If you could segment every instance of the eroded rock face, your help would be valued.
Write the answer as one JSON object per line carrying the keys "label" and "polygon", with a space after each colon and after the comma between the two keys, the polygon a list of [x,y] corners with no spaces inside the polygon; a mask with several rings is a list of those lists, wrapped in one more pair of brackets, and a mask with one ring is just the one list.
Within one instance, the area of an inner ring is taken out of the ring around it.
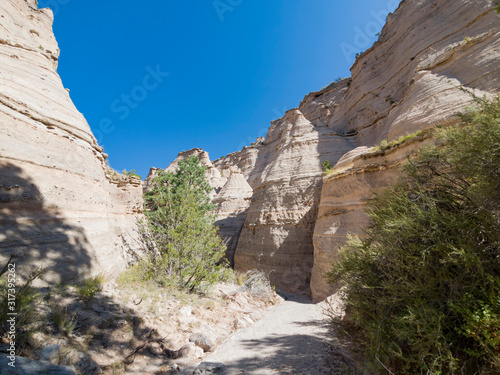
{"label": "eroded rock face", "polygon": [[330,175],[324,179],[318,214],[314,234],[314,264],[311,283],[311,293],[315,301],[319,301],[332,294],[336,291],[337,286],[328,285],[322,276],[331,269],[331,262],[336,259],[339,248],[346,243],[349,235],[365,235],[364,230],[369,226],[369,219],[365,211],[367,204],[375,193],[394,184],[401,177],[401,166],[407,162],[409,156],[415,155],[422,146],[431,142],[430,135],[423,135],[385,151],[377,151],[373,148],[359,147],[347,154],[334,168]]}
{"label": "eroded rock face", "polygon": [[[405,0],[394,14],[390,15],[378,41],[358,59],[352,68],[352,76],[317,92],[307,95],[298,108],[290,111],[281,119],[273,122],[262,145],[231,154],[214,162],[216,166],[239,165],[254,191],[235,254],[235,267],[240,270],[257,268],[268,272],[274,285],[289,292],[307,291],[310,285],[313,297],[318,300],[330,293],[321,275],[328,269],[338,247],[346,241],[345,233],[361,233],[368,222],[362,210],[373,191],[393,183],[399,174],[396,165],[377,168],[368,163],[356,177],[329,179],[321,197],[322,179],[321,163],[328,159],[333,166],[340,161],[336,173],[349,166],[349,161],[360,156],[384,139],[390,141],[417,131],[457,122],[456,113],[471,103],[471,96],[458,87],[474,88],[479,96],[499,88],[498,59],[500,50],[499,17],[494,11],[492,1],[435,1]],[[358,207],[350,214],[341,214],[353,206]],[[372,160],[375,164],[386,165],[388,161]],[[328,194],[336,195],[333,207]]]}
{"label": "eroded rock face", "polygon": [[394,183],[400,174],[398,166],[420,147],[418,142],[403,146],[382,155],[372,154],[365,146],[371,147],[384,139],[391,140],[421,130],[457,122],[456,114],[470,104],[472,96],[458,88],[474,89],[478,95],[491,93],[500,87],[498,68],[500,52],[500,19],[494,10],[492,1],[432,1],[405,0],[394,14],[389,16],[378,42],[358,59],[352,69],[353,78],[345,98],[328,121],[329,127],[353,134],[352,141],[358,148],[352,153],[345,156],[334,168],[334,176],[325,180],[320,205],[318,218],[314,234],[314,266],[312,274],[311,290],[314,300],[320,300],[332,293],[321,276],[330,268],[339,248],[347,241],[347,234],[363,235],[368,222],[364,209],[373,193]]}
{"label": "eroded rock face", "polygon": [[125,242],[133,247],[136,241],[135,220],[142,207],[142,186],[139,180],[111,180],[105,176],[105,158],[82,114],[74,106],[57,73],[58,47],[52,31],[52,12],[48,9],[38,10],[34,3],[24,0],[8,0],[0,2],[0,218],[1,223],[0,242],[0,255],[5,258],[13,252],[21,256],[17,263],[20,268],[43,264],[51,269],[48,280],[75,279],[91,272],[117,273],[125,264]]}
{"label": "eroded rock face", "polygon": [[[317,301],[332,293],[321,276],[329,269],[339,247],[345,243],[347,233],[362,234],[368,220],[363,210],[374,192],[393,183],[400,174],[398,167],[406,158],[420,147],[423,141],[414,141],[382,154],[374,154],[372,148],[385,139],[391,141],[418,131],[458,122],[456,114],[471,103],[471,95],[459,88],[474,89],[477,95],[492,93],[500,87],[499,63],[500,49],[500,19],[494,10],[492,0],[467,0],[445,1],[404,0],[394,14],[390,14],[378,41],[357,59],[351,70],[353,76],[306,96],[298,108],[288,111],[283,118],[273,122],[265,138],[242,150],[210,163],[222,173],[222,178],[231,178],[227,168],[236,167],[241,171],[252,191],[250,201],[246,198],[251,191],[240,183],[240,189],[216,190],[222,181],[212,181],[222,221],[229,216],[232,221],[225,229],[225,237],[238,238],[234,256],[235,269],[242,271],[256,268],[267,272],[274,285],[288,292],[310,292]],[[321,165],[327,159],[334,167],[334,176],[324,181]],[[244,223],[238,236],[243,217]]]}
{"label": "eroded rock face", "polygon": [[[251,203],[239,240],[235,255],[235,268],[241,271],[260,269],[269,274],[271,282],[279,288],[291,292],[307,292],[313,260],[312,238],[320,195],[322,179],[321,163],[325,160],[336,160],[354,147],[349,141],[326,127],[324,122],[327,118],[327,112],[323,108],[324,104],[312,100],[289,112],[281,119],[274,122],[267,133],[265,145],[260,148],[254,172],[257,177]],[[336,86],[327,93],[324,98],[328,103],[333,103],[343,96],[344,87]]]}
{"label": "eroded rock face", "polygon": [[242,172],[236,167],[228,167],[222,171],[222,175],[227,176],[227,181],[221,190],[213,200],[216,207],[217,220],[215,224],[219,228],[219,232],[227,247],[226,253],[226,257],[234,267],[234,255],[243,225],[246,217],[253,191]]}

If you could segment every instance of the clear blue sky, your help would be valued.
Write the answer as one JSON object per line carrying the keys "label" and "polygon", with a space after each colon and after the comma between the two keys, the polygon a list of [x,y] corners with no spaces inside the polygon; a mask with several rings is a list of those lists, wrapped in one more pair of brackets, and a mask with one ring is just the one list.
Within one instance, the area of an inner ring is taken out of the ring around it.
{"label": "clear blue sky", "polygon": [[266,133],[270,121],[282,116],[285,110],[296,107],[307,93],[318,90],[338,77],[349,76],[355,52],[361,52],[373,44],[388,12],[395,10],[399,0],[358,0],[352,1],[320,0],[145,0],[141,2],[129,0],[39,0],[39,7],[51,6],[55,13],[54,31],[61,50],[58,71],[76,106],[85,116],[100,143],[109,155],[110,164],[116,169],[136,169],[144,179],[150,167],[166,167],[180,151],[198,147],[208,151],[212,160],[238,150]]}

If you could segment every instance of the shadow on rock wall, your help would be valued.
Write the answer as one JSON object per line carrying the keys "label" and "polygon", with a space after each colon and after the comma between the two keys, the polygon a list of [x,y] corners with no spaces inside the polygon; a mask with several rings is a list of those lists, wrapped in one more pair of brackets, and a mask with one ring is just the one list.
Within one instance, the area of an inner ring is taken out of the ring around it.
{"label": "shadow on rock wall", "polygon": [[17,254],[16,264],[21,276],[25,276],[36,266],[47,267],[49,272],[46,277],[51,281],[63,281],[82,277],[90,270],[91,258],[88,252],[89,246],[86,236],[81,228],[66,223],[58,209],[47,207],[44,202],[44,198],[36,185],[26,173],[19,167],[7,162],[0,162],[0,257],[5,261],[12,254]]}

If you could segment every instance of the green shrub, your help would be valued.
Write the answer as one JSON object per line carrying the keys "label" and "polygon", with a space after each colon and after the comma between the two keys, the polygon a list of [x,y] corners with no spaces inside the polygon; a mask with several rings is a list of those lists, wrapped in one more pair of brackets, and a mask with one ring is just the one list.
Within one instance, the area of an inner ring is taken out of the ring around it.
{"label": "green shrub", "polygon": [[345,289],[345,300],[349,313],[349,322],[360,328],[365,336],[364,345],[369,348],[374,364],[398,374],[497,374],[500,369],[500,99],[489,100],[476,98],[479,107],[463,117],[460,126],[437,131],[438,146],[427,147],[405,167],[405,179],[376,197],[369,212],[372,224],[364,238],[352,238],[340,252],[339,259],[326,277],[333,283],[341,281]]}
{"label": "green shrub", "polygon": [[52,320],[54,325],[57,329],[60,332],[67,335],[71,334],[74,330],[76,326],[76,313],[70,313],[66,310],[57,305],[52,305]]}
{"label": "green shrub", "polygon": [[322,163],[322,170],[325,174],[332,170],[333,168],[333,167],[329,161],[327,160]]}
{"label": "green shrub", "polygon": [[274,293],[274,289],[271,284],[268,277],[264,272],[256,270],[251,270],[239,277],[238,281],[242,286],[242,290],[247,291],[250,295],[255,296],[269,300],[271,299]]}
{"label": "green shrub", "polygon": [[153,181],[153,189],[145,195],[146,218],[141,230],[146,249],[146,257],[142,262],[141,266],[146,270],[145,277],[156,281],[166,286],[172,286],[192,292],[199,291],[225,278],[227,274],[227,262],[224,258],[226,247],[224,243],[218,235],[209,194],[212,190],[205,176],[206,168],[199,163],[199,159],[194,155],[179,161],[179,166],[176,172],[159,171]]}
{"label": "green shrub", "polygon": [[77,287],[80,298],[86,301],[89,301],[93,299],[97,293],[101,291],[103,284],[105,280],[105,276],[101,274],[95,276],[84,279]]}
{"label": "green shrub", "polygon": [[[39,267],[29,274],[25,282],[20,282],[20,275],[15,263],[16,256],[12,255],[0,271],[1,278],[0,283],[0,336],[5,338],[9,343],[12,339],[16,342],[17,354],[22,354],[25,346],[33,332],[37,331],[43,319],[40,313],[37,312],[36,307],[40,300],[40,295],[32,286],[33,281],[42,277],[46,270]],[[15,323],[12,327],[15,328],[15,332],[11,330],[11,324],[8,321],[13,317],[10,313],[16,313],[15,318]],[[15,269],[15,273],[10,272]],[[15,280],[12,278],[15,274]]]}
{"label": "green shrub", "polygon": [[416,137],[424,134],[424,131],[417,131],[417,132],[407,135],[401,136],[397,139],[390,142],[389,142],[385,139],[381,141],[379,145],[375,146],[375,150],[379,150],[384,151],[404,143],[409,140]]}
{"label": "green shrub", "polygon": [[127,171],[125,168],[122,172],[123,175],[126,176],[132,177],[136,177],[140,179],[141,179],[141,176],[138,174],[137,174],[135,169],[131,170],[132,171]]}

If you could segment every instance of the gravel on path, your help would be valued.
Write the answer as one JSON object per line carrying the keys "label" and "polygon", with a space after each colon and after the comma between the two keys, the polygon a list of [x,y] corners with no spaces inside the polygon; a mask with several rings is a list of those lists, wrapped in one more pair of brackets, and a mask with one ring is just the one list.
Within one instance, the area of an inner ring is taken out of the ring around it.
{"label": "gravel on path", "polygon": [[335,374],[353,374],[354,369],[351,362],[335,344],[332,331],[329,326],[329,321],[323,313],[324,304],[314,304],[305,297],[292,297],[266,313],[264,317],[253,325],[232,335],[210,355],[203,361],[202,365],[208,363],[222,363],[225,369],[213,372],[209,371],[199,373],[228,375],[239,374],[248,374],[261,375],[274,374],[312,375]]}

